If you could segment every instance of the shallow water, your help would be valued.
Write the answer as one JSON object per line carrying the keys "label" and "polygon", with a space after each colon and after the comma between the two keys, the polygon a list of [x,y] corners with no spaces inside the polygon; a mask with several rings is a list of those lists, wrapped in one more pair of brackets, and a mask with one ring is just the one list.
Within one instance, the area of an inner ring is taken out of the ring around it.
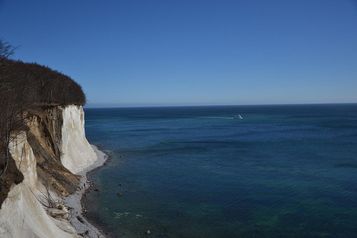
{"label": "shallow water", "polygon": [[[116,237],[190,237],[194,238],[243,237],[357,237],[357,104],[344,105],[270,106],[210,107],[142,108],[106,109],[86,109],[86,130],[89,141],[108,151],[112,159],[107,165],[94,173],[92,177],[100,191],[89,193],[84,201],[88,204],[88,216]],[[243,121],[234,117],[239,114],[243,115]],[[152,231],[150,235],[144,234],[148,230]]]}

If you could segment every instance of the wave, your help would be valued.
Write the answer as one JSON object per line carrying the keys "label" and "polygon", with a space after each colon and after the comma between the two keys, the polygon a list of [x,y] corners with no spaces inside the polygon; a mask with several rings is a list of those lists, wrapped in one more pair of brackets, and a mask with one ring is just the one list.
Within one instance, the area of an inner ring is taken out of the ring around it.
{"label": "wave", "polygon": [[207,119],[220,119],[233,120],[236,118],[232,116],[233,117],[223,116],[206,116],[204,117],[200,117],[198,118]]}

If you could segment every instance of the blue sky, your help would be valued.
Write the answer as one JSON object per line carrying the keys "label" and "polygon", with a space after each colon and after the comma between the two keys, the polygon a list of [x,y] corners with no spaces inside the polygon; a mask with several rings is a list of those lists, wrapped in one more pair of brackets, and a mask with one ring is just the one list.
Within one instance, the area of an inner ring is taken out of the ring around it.
{"label": "blue sky", "polygon": [[220,0],[149,0],[138,1],[132,0],[81,1],[65,0],[58,1],[38,0],[0,0],[0,37],[19,47],[14,58],[47,65],[72,77],[82,85],[88,97],[88,106],[136,106],[181,105],[244,104],[326,103],[335,102],[357,102],[357,2],[352,0],[262,0],[236,1]]}

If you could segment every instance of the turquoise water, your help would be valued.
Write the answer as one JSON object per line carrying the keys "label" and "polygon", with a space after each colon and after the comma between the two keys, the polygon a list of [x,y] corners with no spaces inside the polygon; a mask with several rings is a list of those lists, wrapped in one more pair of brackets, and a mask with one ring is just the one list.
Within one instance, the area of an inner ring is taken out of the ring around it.
{"label": "turquoise water", "polygon": [[[108,152],[112,158],[109,163],[92,174],[92,178],[99,188],[99,192],[90,192],[84,200],[88,205],[88,217],[106,230],[114,237],[190,237],[194,238],[278,237],[357,237],[357,104],[343,105],[276,106],[206,107],[94,109],[86,109],[86,130],[88,139]],[[243,115],[243,121],[234,117],[239,114]],[[152,231],[150,235],[144,234],[148,230]]]}

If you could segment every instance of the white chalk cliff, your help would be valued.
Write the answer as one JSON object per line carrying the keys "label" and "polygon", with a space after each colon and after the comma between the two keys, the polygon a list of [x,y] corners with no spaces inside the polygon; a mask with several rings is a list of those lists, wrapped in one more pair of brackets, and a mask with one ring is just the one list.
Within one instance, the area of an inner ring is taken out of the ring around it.
{"label": "white chalk cliff", "polygon": [[[62,149],[61,162],[67,169],[76,174],[89,168],[97,160],[97,156],[88,142],[85,136],[84,125],[84,113],[82,107],[72,106],[67,106],[63,111],[62,139]],[[84,158],[86,159],[79,159]]]}
{"label": "white chalk cliff", "polygon": [[[37,165],[40,158],[36,157],[35,148],[33,148],[29,142],[29,136],[24,132],[20,132],[11,143],[9,147],[10,152],[18,168],[24,176],[24,180],[20,183],[12,186],[8,195],[1,207],[0,214],[0,238],[59,238],[80,237],[68,218],[68,211],[65,206],[60,206],[56,208],[46,208],[48,193],[48,189],[45,184],[47,181],[39,176],[41,170]],[[62,119],[62,131],[60,150],[60,159],[64,167],[74,174],[78,174],[86,170],[94,164],[97,160],[97,156],[85,137],[84,126],[84,113],[82,107],[73,105],[63,108],[57,107],[62,113],[62,118],[58,118],[58,120]],[[49,191],[54,201],[60,205],[63,200],[63,195],[53,189]]]}

